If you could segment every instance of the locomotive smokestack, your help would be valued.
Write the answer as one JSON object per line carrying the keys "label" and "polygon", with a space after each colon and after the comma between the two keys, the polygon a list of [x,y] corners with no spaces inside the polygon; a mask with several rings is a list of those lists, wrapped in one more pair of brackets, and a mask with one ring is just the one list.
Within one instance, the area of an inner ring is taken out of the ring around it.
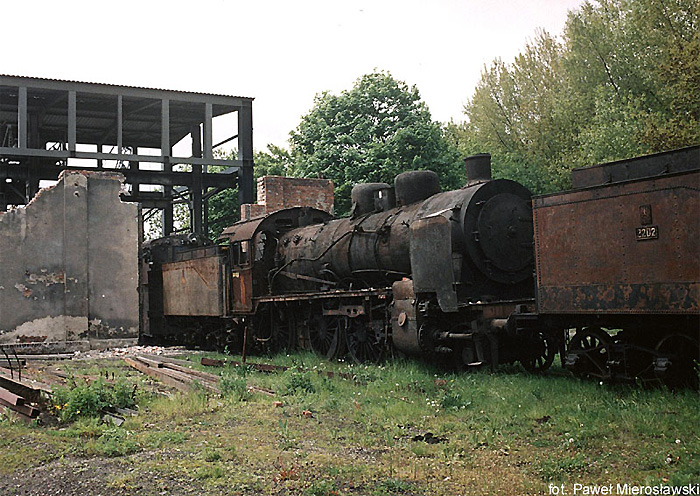
{"label": "locomotive smokestack", "polygon": [[492,178],[491,173],[491,155],[487,153],[482,153],[474,155],[465,158],[465,165],[467,180],[468,181],[490,180]]}

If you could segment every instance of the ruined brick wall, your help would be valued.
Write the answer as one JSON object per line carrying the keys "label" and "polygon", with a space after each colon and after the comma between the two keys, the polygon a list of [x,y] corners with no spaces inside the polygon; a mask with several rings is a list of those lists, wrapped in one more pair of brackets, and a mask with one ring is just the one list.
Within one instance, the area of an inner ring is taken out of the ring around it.
{"label": "ruined brick wall", "polygon": [[283,209],[300,206],[307,206],[315,208],[331,213],[333,212],[334,193],[332,181],[327,179],[319,179],[297,178],[277,176],[264,176],[257,179],[257,204],[241,204],[241,219],[248,219]]}
{"label": "ruined brick wall", "polygon": [[66,351],[102,346],[107,343],[134,343],[138,337],[138,271],[139,213],[137,204],[122,203],[119,199],[120,176],[106,173],[65,171],[55,186],[41,191],[27,206],[0,214],[0,344],[34,343],[31,347],[54,351]]}

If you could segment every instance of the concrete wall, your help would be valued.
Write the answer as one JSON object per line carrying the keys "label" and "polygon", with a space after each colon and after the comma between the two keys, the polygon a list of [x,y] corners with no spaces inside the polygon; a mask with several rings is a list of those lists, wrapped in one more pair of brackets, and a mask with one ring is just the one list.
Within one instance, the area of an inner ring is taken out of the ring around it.
{"label": "concrete wall", "polygon": [[316,208],[331,213],[333,212],[334,190],[332,181],[327,179],[315,179],[274,176],[264,176],[257,179],[257,204],[241,204],[241,219],[245,220],[270,213],[282,209],[301,206],[306,206]]}
{"label": "concrete wall", "polygon": [[65,351],[134,343],[138,338],[138,248],[140,218],[137,204],[120,202],[121,176],[109,173],[64,171],[56,185],[42,191],[25,207],[0,214],[0,344],[11,344],[42,351]]}

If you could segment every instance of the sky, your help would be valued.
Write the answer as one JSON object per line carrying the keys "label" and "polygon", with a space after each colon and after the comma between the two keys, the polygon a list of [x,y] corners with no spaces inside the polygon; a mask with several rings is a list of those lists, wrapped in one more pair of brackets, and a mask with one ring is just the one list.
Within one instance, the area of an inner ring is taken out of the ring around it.
{"label": "sky", "polygon": [[268,143],[287,148],[289,133],[312,108],[315,95],[326,90],[336,94],[351,89],[356,79],[375,70],[389,71],[395,79],[417,86],[435,121],[464,121],[463,106],[472,95],[482,71],[496,56],[509,63],[542,28],[554,35],[562,34],[568,10],[577,8],[583,0],[361,0],[340,2],[331,0],[198,0],[194,1],[128,0],[113,1],[75,0],[28,0],[2,3],[4,49],[0,64],[0,74],[92,82],[253,97],[254,149],[265,150]]}

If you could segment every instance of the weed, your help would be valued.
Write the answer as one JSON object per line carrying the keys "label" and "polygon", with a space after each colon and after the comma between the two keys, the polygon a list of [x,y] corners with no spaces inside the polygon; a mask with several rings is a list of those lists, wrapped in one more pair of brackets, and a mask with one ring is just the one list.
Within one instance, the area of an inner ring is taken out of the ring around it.
{"label": "weed", "polygon": [[280,420],[279,423],[278,435],[280,439],[279,440],[279,446],[282,451],[287,451],[291,449],[296,448],[298,445],[297,441],[290,434],[288,427],[288,420]]}
{"label": "weed", "polygon": [[589,463],[586,461],[585,456],[581,453],[577,453],[572,456],[549,456],[539,459],[536,464],[537,472],[544,481],[554,481],[565,480],[572,475],[579,475],[585,472]]}
{"label": "weed", "polygon": [[203,457],[205,461],[209,462],[213,462],[221,460],[222,456],[221,455],[218,451],[211,449],[206,449],[203,453]]}
{"label": "weed", "polygon": [[132,407],[135,403],[135,389],[121,378],[112,385],[106,383],[101,379],[89,383],[85,382],[78,383],[73,387],[54,387],[52,398],[52,410],[63,421],[70,421],[80,417],[97,417],[106,407]]}
{"label": "weed", "polygon": [[374,496],[382,496],[407,493],[414,494],[414,484],[404,480],[394,478],[390,478],[378,482],[376,485],[372,494]]}
{"label": "weed", "polygon": [[149,432],[145,439],[147,444],[155,448],[162,448],[162,447],[182,444],[190,437],[187,433],[175,431],[158,431],[156,432]]}
{"label": "weed", "polygon": [[445,391],[440,399],[440,405],[443,410],[456,410],[463,409],[470,405],[471,401],[466,401],[458,391]]}
{"label": "weed", "polygon": [[136,441],[134,440],[133,435],[130,431],[117,427],[112,427],[104,430],[102,434],[97,440],[95,444],[95,451],[99,454],[111,457],[123,456],[137,451],[139,447]]}
{"label": "weed", "polygon": [[245,401],[251,396],[247,386],[245,375],[225,373],[221,377],[219,381],[219,387],[224,397],[229,397],[237,401]]}
{"label": "weed", "polygon": [[322,481],[314,482],[304,493],[305,496],[337,496],[339,493],[336,487],[334,482],[325,480],[320,480]]}
{"label": "weed", "polygon": [[227,471],[225,467],[220,464],[212,464],[206,466],[200,467],[196,470],[194,474],[195,478],[202,480],[205,479],[219,479],[224,477],[227,475]]}
{"label": "weed", "polygon": [[304,395],[314,393],[316,389],[312,381],[310,372],[304,372],[292,371],[287,373],[287,379],[285,384],[286,394],[289,395]]}

